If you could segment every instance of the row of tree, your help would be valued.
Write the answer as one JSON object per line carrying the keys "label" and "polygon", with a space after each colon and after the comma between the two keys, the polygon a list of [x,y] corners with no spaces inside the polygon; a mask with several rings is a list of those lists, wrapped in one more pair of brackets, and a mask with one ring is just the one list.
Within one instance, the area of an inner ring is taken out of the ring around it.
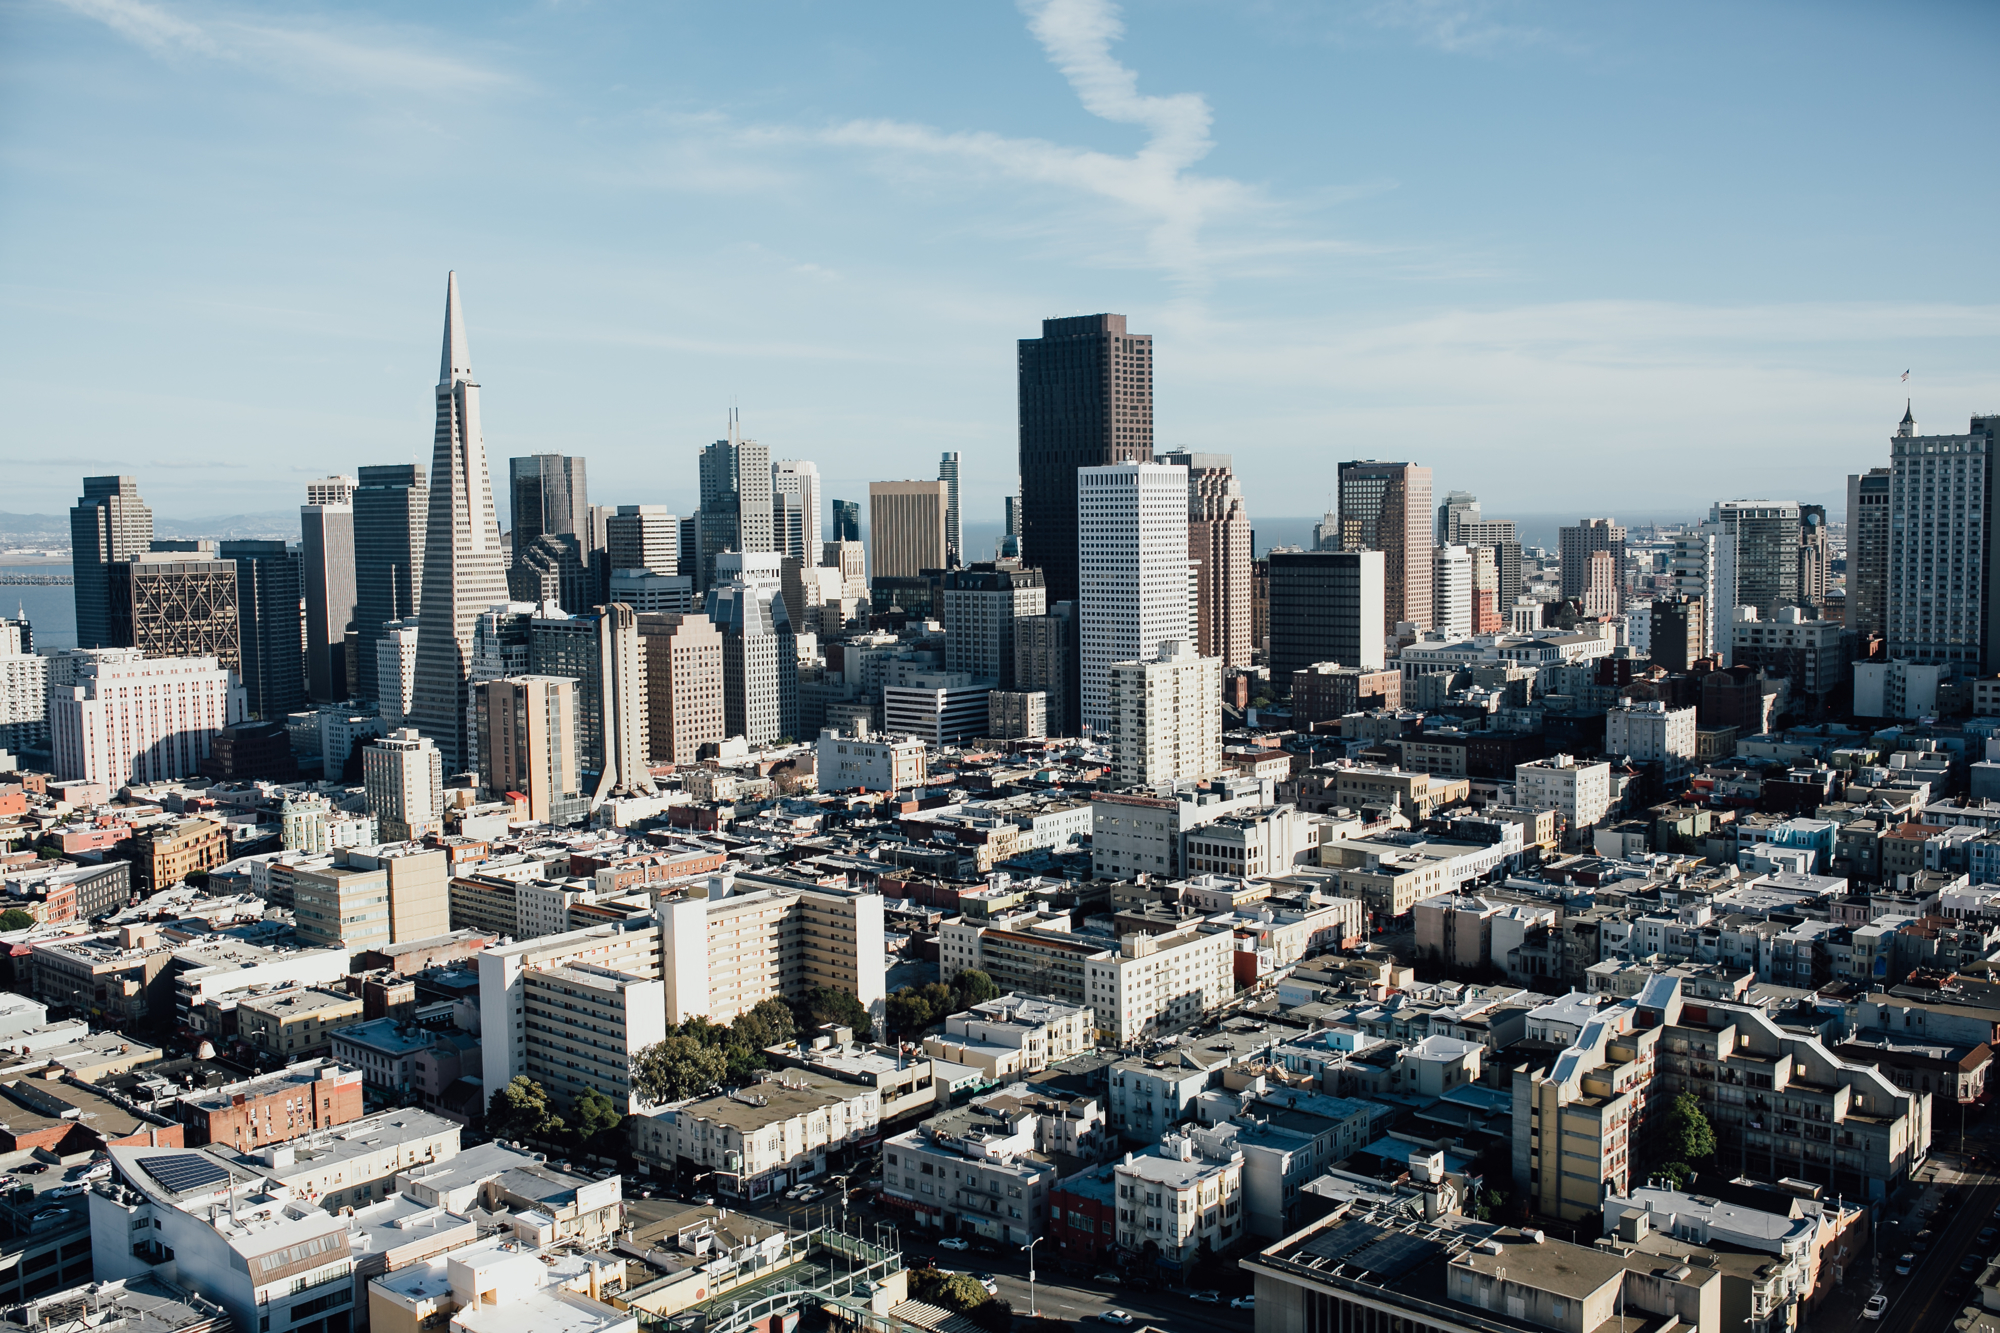
{"label": "row of tree", "polygon": [[492,1096],[487,1116],[487,1129],[498,1138],[531,1138],[560,1144],[577,1151],[616,1155],[623,1150],[617,1136],[626,1117],[614,1101],[596,1089],[588,1089],[577,1098],[570,1121],[558,1113],[545,1087],[524,1075],[516,1077]]}
{"label": "row of tree", "polygon": [[746,1083],[767,1066],[766,1048],[794,1041],[798,1032],[834,1023],[854,1029],[857,1041],[873,1038],[873,1021],[868,1009],[850,992],[820,986],[795,1003],[768,998],[726,1026],[699,1016],[686,1020],[663,1039],[635,1053],[630,1074],[633,1089],[642,1100],[656,1105],[692,1096],[719,1085]]}
{"label": "row of tree", "polygon": [[885,1005],[885,1022],[890,1036],[898,1038],[913,1037],[943,1023],[949,1015],[1000,995],[1000,989],[988,974],[979,970],[963,970],[950,983],[936,982],[920,987],[902,987],[888,996]]}
{"label": "row of tree", "polygon": [[997,1333],[1005,1333],[1012,1328],[1013,1310],[1010,1302],[988,1294],[981,1282],[967,1273],[943,1271],[933,1267],[910,1270],[909,1291],[913,1299],[944,1309],[960,1313],[980,1328]]}

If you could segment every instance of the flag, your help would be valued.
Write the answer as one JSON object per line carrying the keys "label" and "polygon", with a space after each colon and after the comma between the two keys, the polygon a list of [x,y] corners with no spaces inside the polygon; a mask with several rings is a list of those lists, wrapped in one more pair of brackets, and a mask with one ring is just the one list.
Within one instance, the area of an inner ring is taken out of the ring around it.
{"label": "flag", "polygon": [[1905,382],[1909,379],[1910,371],[1906,369],[1901,376],[1901,380]]}

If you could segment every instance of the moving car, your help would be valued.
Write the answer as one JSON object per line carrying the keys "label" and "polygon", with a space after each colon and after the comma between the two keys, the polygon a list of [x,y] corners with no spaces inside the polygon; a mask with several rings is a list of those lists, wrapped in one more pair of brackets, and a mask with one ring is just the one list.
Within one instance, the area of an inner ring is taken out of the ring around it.
{"label": "moving car", "polygon": [[1915,1264],[1915,1255],[1911,1252],[1905,1252],[1898,1258],[1895,1268],[1896,1276],[1909,1276]]}
{"label": "moving car", "polygon": [[712,1206],[716,1203],[713,1196],[705,1193],[694,1195],[690,1201],[700,1206]]}
{"label": "moving car", "polygon": [[972,1273],[973,1278],[979,1282],[989,1295],[998,1295],[998,1287],[994,1275],[990,1273]]}
{"label": "moving car", "polygon": [[1132,1316],[1118,1310],[1108,1310],[1098,1314],[1096,1318],[1102,1322],[1118,1326],[1130,1326],[1135,1322]]}
{"label": "moving car", "polygon": [[953,1236],[941,1239],[938,1243],[940,1249],[955,1251],[965,1251],[970,1249],[969,1242],[962,1238]]}
{"label": "moving car", "polygon": [[801,1202],[809,1202],[818,1198],[824,1194],[824,1190],[816,1186],[807,1185],[798,1189],[796,1197]]}
{"label": "moving car", "polygon": [[1189,1292],[1188,1299],[1202,1303],[1211,1304],[1220,1303],[1220,1292],[1213,1290]]}
{"label": "moving car", "polygon": [[1230,1305],[1232,1309],[1242,1309],[1249,1310],[1254,1309],[1255,1296],[1251,1294],[1232,1299]]}
{"label": "moving car", "polygon": [[1862,1318],[1870,1320],[1879,1320],[1883,1318],[1888,1304],[1886,1296],[1878,1294],[1869,1298],[1862,1312]]}

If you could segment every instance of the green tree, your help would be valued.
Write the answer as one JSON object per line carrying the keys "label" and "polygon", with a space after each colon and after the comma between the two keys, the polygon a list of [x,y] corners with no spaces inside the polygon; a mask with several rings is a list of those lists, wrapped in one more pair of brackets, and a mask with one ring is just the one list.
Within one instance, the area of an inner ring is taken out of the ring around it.
{"label": "green tree", "polygon": [[889,1035],[897,1037],[909,1037],[917,1035],[932,1026],[935,1021],[932,1008],[921,990],[913,987],[903,987],[885,998],[885,1022]]}
{"label": "green tree", "polygon": [[1671,1162],[1697,1165],[1713,1157],[1716,1150],[1715,1134],[1694,1093],[1684,1090],[1675,1098],[1667,1117],[1664,1156]]}
{"label": "green tree", "polygon": [[35,924],[35,919],[31,914],[19,908],[9,908],[0,912],[0,931],[16,931],[26,929]]}
{"label": "green tree", "polygon": [[978,1327],[991,1333],[1009,1333],[1013,1325],[1013,1308],[1010,1302],[998,1297],[990,1297],[965,1312],[966,1318]]}
{"label": "green tree", "polygon": [[618,1107],[609,1097],[595,1089],[587,1089],[577,1100],[575,1108],[577,1133],[587,1140],[616,1130],[624,1118]]}
{"label": "green tree", "polygon": [[727,1057],[722,1047],[709,1045],[682,1030],[640,1050],[633,1057],[630,1078],[635,1092],[647,1103],[660,1104],[691,1096],[721,1082],[727,1075]]}
{"label": "green tree", "polygon": [[873,1035],[873,1021],[869,1011],[853,993],[833,987],[815,987],[793,1006],[801,1026],[819,1027],[830,1023],[851,1027],[858,1041],[868,1041]]}
{"label": "green tree", "polygon": [[553,1120],[559,1127],[561,1121],[553,1115],[553,1107],[546,1089],[523,1074],[514,1078],[504,1087],[493,1094],[488,1114],[488,1128],[498,1137],[541,1136]]}
{"label": "green tree", "polygon": [[988,973],[978,970],[971,969],[959,972],[953,982],[954,998],[959,1010],[963,1010],[974,1004],[998,997],[1001,991]]}
{"label": "green tree", "polygon": [[914,1271],[909,1285],[914,1299],[949,1310],[964,1312],[985,1304],[990,1299],[982,1284],[969,1274],[932,1269]]}

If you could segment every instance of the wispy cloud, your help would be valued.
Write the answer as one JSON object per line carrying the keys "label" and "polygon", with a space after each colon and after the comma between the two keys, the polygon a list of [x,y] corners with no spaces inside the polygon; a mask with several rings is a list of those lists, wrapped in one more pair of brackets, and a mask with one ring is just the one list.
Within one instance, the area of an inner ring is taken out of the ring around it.
{"label": "wispy cloud", "polygon": [[159,58],[196,56],[352,88],[381,88],[449,95],[500,87],[512,82],[510,76],[457,59],[438,55],[419,42],[399,40],[399,34],[381,31],[347,33],[324,27],[282,24],[220,12],[199,20],[146,0],[57,0],[72,12],[100,23]]}
{"label": "wispy cloud", "polygon": [[1450,53],[1484,53],[1500,47],[1543,44],[1553,39],[1550,33],[1540,27],[1515,21],[1505,15],[1521,7],[1492,0],[1373,0],[1358,7],[1356,16],[1375,27],[1406,31],[1422,44]]}

